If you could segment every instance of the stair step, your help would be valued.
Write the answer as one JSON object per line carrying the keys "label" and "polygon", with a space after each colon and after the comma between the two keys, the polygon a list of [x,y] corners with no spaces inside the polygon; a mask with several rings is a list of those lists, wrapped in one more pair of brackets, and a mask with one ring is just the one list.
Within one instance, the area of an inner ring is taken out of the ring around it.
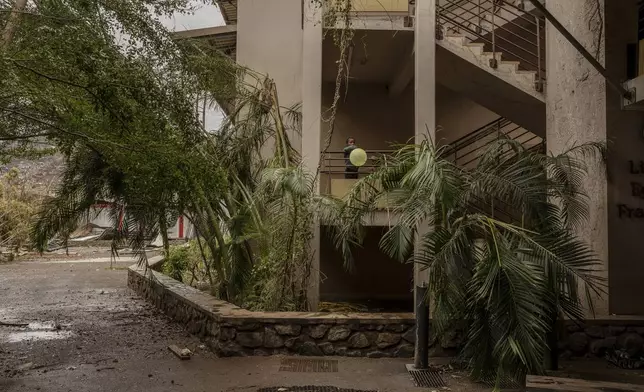
{"label": "stair step", "polygon": [[503,54],[502,52],[483,52],[482,55],[486,57],[492,58],[493,57],[497,59],[500,62]]}
{"label": "stair step", "polygon": [[500,60],[499,62],[499,66],[506,66],[510,68],[510,70],[515,72],[519,70],[518,68],[520,64],[520,62],[518,61],[514,61]]}

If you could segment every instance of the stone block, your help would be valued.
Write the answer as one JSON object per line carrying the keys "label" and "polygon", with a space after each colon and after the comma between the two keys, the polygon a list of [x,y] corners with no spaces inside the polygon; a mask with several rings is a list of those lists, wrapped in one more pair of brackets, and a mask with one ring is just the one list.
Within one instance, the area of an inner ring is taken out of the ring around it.
{"label": "stone block", "polygon": [[394,352],[394,356],[400,358],[410,358],[414,356],[414,346],[413,346],[409,344],[402,344],[401,346],[397,348]]}
{"label": "stone block", "polygon": [[264,347],[269,348],[280,348],[284,346],[284,339],[279,335],[275,329],[269,327],[265,327],[264,334]]}
{"label": "stone block", "polygon": [[396,324],[392,325],[387,325],[385,329],[386,331],[395,332],[401,333],[405,331],[406,327],[406,325],[400,324]]}
{"label": "stone block", "polygon": [[627,352],[631,358],[635,357],[642,352],[642,347],[644,343],[644,338],[636,333],[632,332],[630,333],[626,333],[622,335],[617,338],[617,347]]}
{"label": "stone block", "polygon": [[234,340],[236,336],[236,330],[233,328],[221,328],[219,334],[219,338],[221,341],[225,341]]}
{"label": "stone block", "polygon": [[264,342],[264,332],[238,332],[236,338],[237,343],[244,347],[251,348],[258,348],[262,346]]}
{"label": "stone block", "polygon": [[572,333],[581,331],[582,329],[582,328],[579,324],[573,323],[569,323],[566,328],[568,332]]}
{"label": "stone block", "polygon": [[346,346],[335,346],[335,354],[339,356],[345,356],[348,350]]}
{"label": "stone block", "polygon": [[258,323],[243,323],[235,327],[239,331],[254,331],[260,328],[262,326]]}
{"label": "stone block", "polygon": [[276,331],[279,335],[294,336],[298,336],[301,332],[302,327],[299,325],[294,325],[288,324],[286,325],[275,325],[275,329]]}
{"label": "stone block", "polygon": [[326,342],[318,345],[318,346],[322,351],[324,354],[325,355],[332,355],[335,353],[335,349],[332,343],[328,342]]}
{"label": "stone block", "polygon": [[216,351],[219,356],[226,357],[244,356],[245,352],[241,346],[233,342],[227,342],[218,346]]}
{"label": "stone block", "polygon": [[345,326],[333,326],[329,331],[327,337],[328,340],[332,342],[344,340],[348,338],[351,333],[351,329],[349,327]]}
{"label": "stone block", "polygon": [[604,333],[604,329],[602,326],[596,325],[591,325],[593,326],[588,327],[585,331],[588,336],[594,338],[604,338],[605,334]]}
{"label": "stone block", "polygon": [[301,335],[299,336],[290,338],[285,340],[284,346],[290,349],[294,349],[295,350],[301,346],[304,342],[311,341],[305,335]]}
{"label": "stone block", "polygon": [[320,339],[324,337],[327,332],[330,328],[330,326],[325,324],[321,324],[310,327],[309,332],[309,336],[315,339]]}
{"label": "stone block", "polygon": [[[633,327],[628,327],[628,329],[626,329],[630,332],[634,332],[637,333],[641,335],[644,335],[644,327],[639,327],[635,326]],[[624,332],[624,330],[620,331],[622,332],[615,334],[618,335]],[[616,328],[618,327],[614,327],[612,328]]]}
{"label": "stone block", "polygon": [[415,344],[416,340],[416,327],[414,326],[408,330],[402,335],[402,339],[410,343]]}
{"label": "stone block", "polygon": [[[609,326],[608,329],[608,335],[611,336],[618,336],[627,330],[625,326]],[[642,331],[634,331],[641,334],[644,333],[644,328],[642,328]]]}
{"label": "stone block", "polygon": [[348,341],[349,347],[354,348],[365,348],[370,346],[370,343],[364,333],[356,333],[350,337]]}
{"label": "stone block", "polygon": [[322,356],[323,354],[322,350],[318,347],[316,343],[311,341],[307,341],[307,342],[302,343],[297,350],[298,354],[305,356]]}
{"label": "stone block", "polygon": [[388,333],[384,332],[386,333],[380,333],[377,338],[376,343],[377,347],[381,349],[393,346],[397,344],[401,341],[401,335],[392,333]]}
{"label": "stone block", "polygon": [[571,334],[568,340],[569,342],[569,348],[573,354],[581,355],[585,353],[588,342],[588,337],[585,333],[581,332],[576,332]]}
{"label": "stone block", "polygon": [[391,356],[391,355],[385,352],[381,351],[370,351],[372,352],[368,352],[366,355],[367,358],[383,358]]}

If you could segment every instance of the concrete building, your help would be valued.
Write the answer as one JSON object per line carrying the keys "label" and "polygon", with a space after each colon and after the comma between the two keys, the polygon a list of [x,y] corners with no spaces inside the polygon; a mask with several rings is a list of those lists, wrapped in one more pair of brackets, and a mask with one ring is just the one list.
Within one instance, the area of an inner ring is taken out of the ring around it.
{"label": "concrete building", "polygon": [[[371,152],[390,149],[391,143],[422,138],[428,129],[437,143],[457,143],[457,163],[471,165],[485,142],[500,132],[529,146],[543,145],[555,153],[579,142],[610,141],[608,176],[600,169],[590,171],[585,182],[591,201],[590,223],[579,233],[602,259],[605,267],[599,273],[608,279],[608,294],[596,301],[596,317],[644,315],[644,240],[644,193],[639,191],[644,180],[644,116],[640,110],[644,104],[644,61],[638,61],[638,0],[544,0],[547,9],[606,70],[603,76],[529,0],[353,0],[352,27],[356,33],[345,59],[349,69],[349,85],[339,104],[336,124],[323,165],[325,171],[319,190],[341,196],[350,184],[333,166],[342,166],[340,151],[349,135],[356,138],[359,145]],[[326,24],[318,0],[218,0],[227,26],[189,31],[182,35],[206,38],[242,64],[271,77],[276,82],[283,107],[301,103],[303,118],[302,134],[292,137],[309,168],[316,169],[327,137],[326,111],[333,100],[339,52],[327,30],[338,27]],[[413,280],[422,280],[422,273],[388,260],[375,249],[388,217],[384,214],[373,221],[362,254],[358,255],[358,275],[347,274],[325,238],[323,225],[316,240],[315,283],[311,289],[315,307],[318,300],[373,300],[384,308],[411,308]],[[623,85],[632,91],[630,99],[624,99]]]}

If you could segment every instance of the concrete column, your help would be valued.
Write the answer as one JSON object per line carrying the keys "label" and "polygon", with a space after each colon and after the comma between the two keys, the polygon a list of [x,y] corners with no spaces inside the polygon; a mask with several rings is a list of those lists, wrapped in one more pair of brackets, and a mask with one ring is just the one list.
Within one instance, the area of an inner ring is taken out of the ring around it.
{"label": "concrete column", "polygon": [[[305,0],[303,13],[302,84],[302,157],[304,166],[310,173],[315,173],[319,164],[321,148],[322,60],[322,10],[314,0]],[[319,301],[320,285],[320,222],[314,222],[314,236],[311,243],[312,258],[309,285],[309,306],[311,310],[317,310]],[[316,192],[320,191],[319,180],[316,185]]]}
{"label": "concrete column", "polygon": [[[546,111],[547,121],[546,141],[549,152],[557,154],[576,144],[587,142],[605,142],[607,138],[606,103],[606,84],[604,79],[560,33],[548,23],[546,29],[547,61]],[[605,60],[604,29],[604,0],[550,0],[545,3],[552,14],[603,64]],[[592,247],[604,264],[597,274],[608,278],[608,230],[607,207],[607,183],[603,169],[593,165],[584,181],[585,190],[589,197],[590,209],[590,221],[577,234]],[[609,315],[607,294],[600,298],[594,298],[595,314],[600,317]],[[599,13],[594,11],[599,4]]]}
{"label": "concrete column", "polygon": [[[435,39],[436,25],[436,0],[416,0],[415,31],[415,41],[414,45],[415,57],[415,139],[418,144],[429,136],[435,143],[436,111],[435,99],[436,69],[435,65],[436,43]],[[427,282],[428,274],[426,270],[422,270],[419,266],[415,264],[414,277],[415,286]],[[429,226],[419,229],[419,236],[428,231]]]}

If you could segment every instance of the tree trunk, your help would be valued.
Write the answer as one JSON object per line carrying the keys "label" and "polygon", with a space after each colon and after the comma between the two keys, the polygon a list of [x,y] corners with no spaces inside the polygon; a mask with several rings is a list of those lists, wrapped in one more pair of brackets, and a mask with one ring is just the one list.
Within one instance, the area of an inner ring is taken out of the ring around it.
{"label": "tree trunk", "polygon": [[21,15],[25,8],[28,0],[16,0],[11,13],[4,28],[0,42],[0,49],[7,49],[11,43],[20,21]]}

